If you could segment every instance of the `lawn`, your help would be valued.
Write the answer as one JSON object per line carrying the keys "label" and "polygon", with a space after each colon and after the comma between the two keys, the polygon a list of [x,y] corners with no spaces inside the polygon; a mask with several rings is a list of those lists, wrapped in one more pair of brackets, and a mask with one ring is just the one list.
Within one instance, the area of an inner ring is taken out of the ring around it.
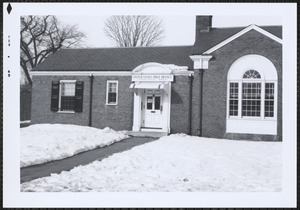
{"label": "lawn", "polygon": [[84,166],[79,166],[69,171],[64,171],[59,174],[53,174],[48,177],[41,178],[21,184],[21,191],[50,192],[85,192],[89,191],[104,192],[274,192],[282,190],[282,142],[266,142],[244,141],[217,139],[194,137],[182,134],[176,134],[165,137],[163,137],[156,141],[132,148],[133,149],[124,152],[115,154],[100,161],[96,161]]}
{"label": "lawn", "polygon": [[84,126],[71,125],[53,124],[39,124],[35,125],[32,125],[28,127],[21,128],[21,154],[20,163],[21,167],[39,164],[72,156],[81,152],[86,151],[100,147],[103,147],[122,140],[129,137],[125,133],[125,131],[121,131],[117,132],[108,128],[100,129]]}

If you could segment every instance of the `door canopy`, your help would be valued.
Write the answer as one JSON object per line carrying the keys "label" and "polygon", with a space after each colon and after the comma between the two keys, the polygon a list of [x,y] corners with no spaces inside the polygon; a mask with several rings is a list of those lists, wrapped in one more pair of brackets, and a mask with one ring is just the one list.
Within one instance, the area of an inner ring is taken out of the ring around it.
{"label": "door canopy", "polygon": [[148,63],[142,64],[133,69],[132,73],[135,74],[172,74],[174,70],[178,71],[179,70],[187,70],[187,67],[183,66],[177,66],[173,64],[163,64],[152,62]]}

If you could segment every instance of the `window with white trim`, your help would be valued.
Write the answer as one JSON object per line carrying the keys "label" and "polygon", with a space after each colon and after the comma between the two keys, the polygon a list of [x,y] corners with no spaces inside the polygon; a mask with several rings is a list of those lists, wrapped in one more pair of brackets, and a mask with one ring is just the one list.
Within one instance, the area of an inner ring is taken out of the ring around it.
{"label": "window with white trim", "polygon": [[267,58],[263,56],[254,54],[248,54],[250,55],[245,55],[239,58],[232,63],[229,69],[227,77],[227,97],[226,132],[231,133],[258,134],[277,135],[277,97],[278,73],[273,63]]}
{"label": "window with white trim", "polygon": [[83,106],[83,93],[84,83],[83,81],[69,80],[62,80],[58,81],[52,81],[51,100],[51,110],[57,112],[66,112],[71,113],[78,112],[82,112]]}
{"label": "window with white trim", "polygon": [[60,91],[61,89],[60,96],[60,111],[74,111],[75,107],[75,88],[76,82],[74,81],[61,81],[60,86],[61,86]]}
{"label": "window with white trim", "polygon": [[245,72],[243,76],[244,79],[260,79],[261,77],[261,76],[257,71],[253,70],[249,70]]}
{"label": "window with white trim", "polygon": [[265,107],[264,112],[265,110],[265,117],[274,117],[274,100],[275,84],[273,83],[265,83]]}
{"label": "window with white trim", "polygon": [[238,83],[230,83],[230,91],[229,108],[229,115],[232,116],[238,116]]}
{"label": "window with white trim", "polygon": [[[247,70],[243,75],[242,79],[238,82],[229,82],[229,117],[233,117],[238,116],[242,118],[245,117],[261,117],[265,118],[269,117],[274,117],[274,98],[275,82],[266,82],[262,80],[259,72],[255,70]],[[241,89],[241,94],[239,94],[239,89]],[[239,110],[241,110],[241,114],[239,114]]]}
{"label": "window with white trim", "polygon": [[118,101],[118,81],[107,81],[107,88],[106,101],[106,105],[117,105]]}
{"label": "window with white trim", "polygon": [[261,102],[261,83],[253,82],[245,82],[247,83],[242,83],[242,116],[254,117],[258,117],[260,116]]}

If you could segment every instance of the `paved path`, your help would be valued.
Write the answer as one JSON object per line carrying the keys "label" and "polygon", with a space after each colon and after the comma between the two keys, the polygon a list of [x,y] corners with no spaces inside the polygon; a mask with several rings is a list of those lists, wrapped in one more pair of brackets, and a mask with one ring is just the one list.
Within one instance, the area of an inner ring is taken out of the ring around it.
{"label": "paved path", "polygon": [[131,137],[120,142],[117,142],[109,146],[105,147],[99,148],[78,154],[74,156],[60,160],[54,161],[48,163],[21,168],[21,183],[33,180],[41,177],[50,176],[51,173],[59,173],[62,171],[68,171],[77,166],[81,165],[85,165],[90,163],[96,160],[101,160],[115,153],[121,152],[132,148],[139,145],[153,141],[159,138],[141,137]]}

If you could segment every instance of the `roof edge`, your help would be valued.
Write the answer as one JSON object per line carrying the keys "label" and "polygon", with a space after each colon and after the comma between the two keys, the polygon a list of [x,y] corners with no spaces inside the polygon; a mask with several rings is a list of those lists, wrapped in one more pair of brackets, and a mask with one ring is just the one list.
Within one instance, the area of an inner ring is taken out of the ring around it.
{"label": "roof edge", "polygon": [[220,43],[202,53],[203,54],[210,54],[216,50],[222,47],[231,42],[239,37],[243,35],[251,30],[255,30],[260,33],[268,37],[281,44],[282,44],[282,39],[269,32],[254,24],[252,24],[228,38]]}
{"label": "roof edge", "polygon": [[167,45],[165,46],[145,46],[129,47],[93,47],[77,48],[62,48],[62,50],[89,50],[106,49],[126,49],[143,48],[154,48],[171,47],[193,47],[193,45]]}

